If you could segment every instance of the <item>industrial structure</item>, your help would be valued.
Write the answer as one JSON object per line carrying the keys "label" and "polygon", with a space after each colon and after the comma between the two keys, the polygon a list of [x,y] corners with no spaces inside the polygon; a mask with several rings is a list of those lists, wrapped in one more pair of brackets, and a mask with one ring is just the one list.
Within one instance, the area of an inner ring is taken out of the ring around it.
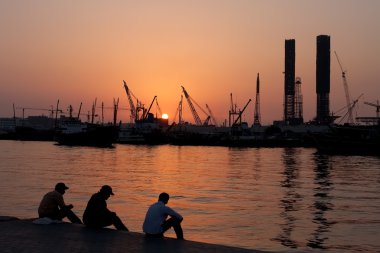
{"label": "industrial structure", "polygon": [[301,90],[301,79],[295,76],[295,42],[294,38],[289,40],[285,40],[285,60],[284,83],[284,120],[287,124],[294,125],[303,124],[303,104]]}
{"label": "industrial structure", "polygon": [[294,118],[295,114],[294,104],[295,90],[295,42],[294,38],[289,40],[285,40],[285,57],[284,88],[285,88],[284,95],[284,121],[291,124]]}
{"label": "industrial structure", "polygon": [[320,124],[328,124],[332,122],[332,118],[330,115],[329,95],[330,91],[330,36],[326,35],[318,35],[317,38],[316,66],[316,82],[317,104],[317,109],[316,122]]}

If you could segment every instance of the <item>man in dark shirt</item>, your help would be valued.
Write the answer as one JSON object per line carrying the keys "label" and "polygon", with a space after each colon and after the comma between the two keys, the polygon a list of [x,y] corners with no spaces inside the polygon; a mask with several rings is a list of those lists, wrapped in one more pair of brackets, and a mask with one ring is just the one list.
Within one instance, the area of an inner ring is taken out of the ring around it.
{"label": "man in dark shirt", "polygon": [[73,206],[72,204],[66,205],[64,201],[63,196],[68,188],[64,183],[61,182],[56,184],[55,189],[56,190],[46,193],[40,203],[38,210],[39,217],[42,218],[46,217],[55,220],[61,220],[66,217],[73,223],[81,224],[81,221],[75,214],[72,210]]}
{"label": "man in dark shirt", "polygon": [[129,231],[127,227],[123,223],[119,217],[117,216],[115,212],[110,211],[107,207],[106,201],[110,196],[114,194],[111,187],[108,185],[104,185],[98,193],[93,194],[91,198],[88,203],[83,216],[83,221],[86,226],[93,228],[100,228],[112,225],[114,225],[116,229],[120,230]]}

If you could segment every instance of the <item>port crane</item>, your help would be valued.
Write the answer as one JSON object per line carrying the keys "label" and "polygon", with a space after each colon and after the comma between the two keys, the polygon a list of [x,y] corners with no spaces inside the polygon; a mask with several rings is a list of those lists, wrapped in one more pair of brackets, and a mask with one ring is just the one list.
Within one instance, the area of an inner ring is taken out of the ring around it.
{"label": "port crane", "polygon": [[182,109],[183,95],[181,95],[181,99],[176,110],[175,114],[173,118],[173,122],[176,118],[178,113],[179,118],[178,120],[178,124],[182,124],[183,122],[182,113]]}
{"label": "port crane", "polygon": [[119,98],[117,98],[117,101],[114,97],[113,102],[113,106],[114,110],[113,117],[113,124],[116,125],[117,119],[117,114],[119,107]]}
{"label": "port crane", "polygon": [[233,102],[232,92],[231,94],[230,92],[231,109],[230,107],[229,114],[229,127],[231,127],[231,119],[234,120],[234,115],[238,115],[237,111],[236,106]]}
{"label": "port crane", "polygon": [[130,118],[131,116],[131,120],[132,122],[135,118],[136,114],[136,108],[132,99],[133,94],[132,93],[129,89],[129,87],[127,85],[126,81],[123,80],[124,84],[124,86],[127,96],[130,106],[131,115]]}
{"label": "port crane", "polygon": [[[191,98],[186,90],[183,86],[181,86],[183,90],[184,95],[187,100],[196,125],[208,125],[208,123],[210,119],[210,115],[207,114],[204,109],[195,102],[194,99]],[[203,124],[193,104],[193,102],[201,109],[203,113],[204,113],[208,116],[206,120],[205,120]]]}
{"label": "port crane", "polygon": [[144,112],[143,118],[145,121],[148,117],[148,115],[151,109],[153,104],[157,97],[158,96],[154,96],[154,97],[147,111]]}
{"label": "port crane", "polygon": [[[234,104],[233,100],[232,93],[230,93],[231,106],[229,112],[229,125],[230,127],[234,125],[235,125],[239,120],[241,124],[241,117],[244,111],[248,105],[251,101],[251,99],[249,99],[249,100],[243,109],[244,110],[237,109],[237,104]],[[235,120],[235,115],[237,115],[237,117]],[[232,121],[232,125],[231,123]]]}
{"label": "port crane", "polygon": [[92,106],[91,117],[91,124],[94,124],[94,120],[96,116],[99,116],[97,115],[96,114],[96,110],[97,98],[95,98],[95,99]]}
{"label": "port crane", "polygon": [[243,113],[251,101],[251,100],[250,98],[242,110],[239,110],[238,115],[238,116],[235,121],[234,120],[233,126],[235,125],[239,122],[240,125],[241,123],[241,117]]}
{"label": "port crane", "polygon": [[[160,116],[161,118],[163,114],[162,115],[162,111],[159,105],[157,97],[156,98],[155,102],[156,100],[156,107],[158,112]],[[157,116],[156,114],[156,118],[159,118]]]}
{"label": "port crane", "polygon": [[350,97],[349,90],[346,77],[346,71],[344,71],[337,53],[334,51],[336,57],[342,73],[343,84],[345,92],[347,109],[348,109],[348,117],[347,122],[350,124],[354,123],[353,115],[352,114],[352,110],[353,106],[351,106],[351,101]]}
{"label": "port crane", "polygon": [[[132,92],[129,88],[126,82],[123,79],[124,87],[126,92],[130,107],[131,114],[130,119],[131,117],[131,122],[138,120],[139,120],[139,112],[142,111],[142,114],[141,119],[144,119],[146,112],[144,106],[137,98]],[[134,104],[133,99],[133,97],[136,101],[136,105]]]}

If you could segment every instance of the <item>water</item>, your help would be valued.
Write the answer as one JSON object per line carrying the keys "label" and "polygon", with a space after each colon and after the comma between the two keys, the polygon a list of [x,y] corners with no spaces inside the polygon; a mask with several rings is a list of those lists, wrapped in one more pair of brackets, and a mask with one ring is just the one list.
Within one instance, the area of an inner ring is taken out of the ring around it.
{"label": "water", "polygon": [[[357,156],[324,156],[316,154],[314,149],[296,148],[242,148],[179,146],[149,146],[117,145],[111,149],[57,146],[49,142],[0,141],[0,214],[25,218],[36,217],[38,204],[44,193],[52,189],[57,181],[62,181],[71,187],[65,195],[66,204],[74,203],[74,210],[81,218],[88,199],[104,184],[110,184],[116,194],[108,200],[109,209],[117,212],[130,230],[140,232],[147,207],[156,201],[159,192],[166,191],[172,196],[168,204],[185,217],[183,224],[185,239],[255,249],[279,251],[305,252],[380,252],[380,158]],[[174,232],[169,232],[168,237],[175,237]]]}

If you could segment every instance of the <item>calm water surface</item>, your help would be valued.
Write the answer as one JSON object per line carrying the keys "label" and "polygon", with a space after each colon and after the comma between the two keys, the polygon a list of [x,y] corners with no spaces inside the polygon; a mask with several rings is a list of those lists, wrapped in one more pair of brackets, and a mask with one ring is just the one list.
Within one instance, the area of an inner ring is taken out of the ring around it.
{"label": "calm water surface", "polygon": [[[43,195],[54,187],[56,182],[62,181],[71,187],[65,195],[66,203],[74,204],[74,210],[81,218],[88,199],[104,184],[110,184],[114,189],[115,195],[108,200],[108,207],[119,214],[130,230],[140,232],[147,207],[156,200],[159,193],[166,190],[172,197],[168,203],[185,217],[183,224],[186,239],[263,250],[302,252],[356,252],[361,251],[380,252],[380,158],[357,156],[324,156],[316,154],[314,149],[294,148],[241,148],[182,146],[149,146],[117,145],[111,149],[57,146],[49,142],[34,142],[0,141],[0,215],[16,216],[22,218],[37,217],[37,208]],[[171,231],[168,236],[175,237]]]}

